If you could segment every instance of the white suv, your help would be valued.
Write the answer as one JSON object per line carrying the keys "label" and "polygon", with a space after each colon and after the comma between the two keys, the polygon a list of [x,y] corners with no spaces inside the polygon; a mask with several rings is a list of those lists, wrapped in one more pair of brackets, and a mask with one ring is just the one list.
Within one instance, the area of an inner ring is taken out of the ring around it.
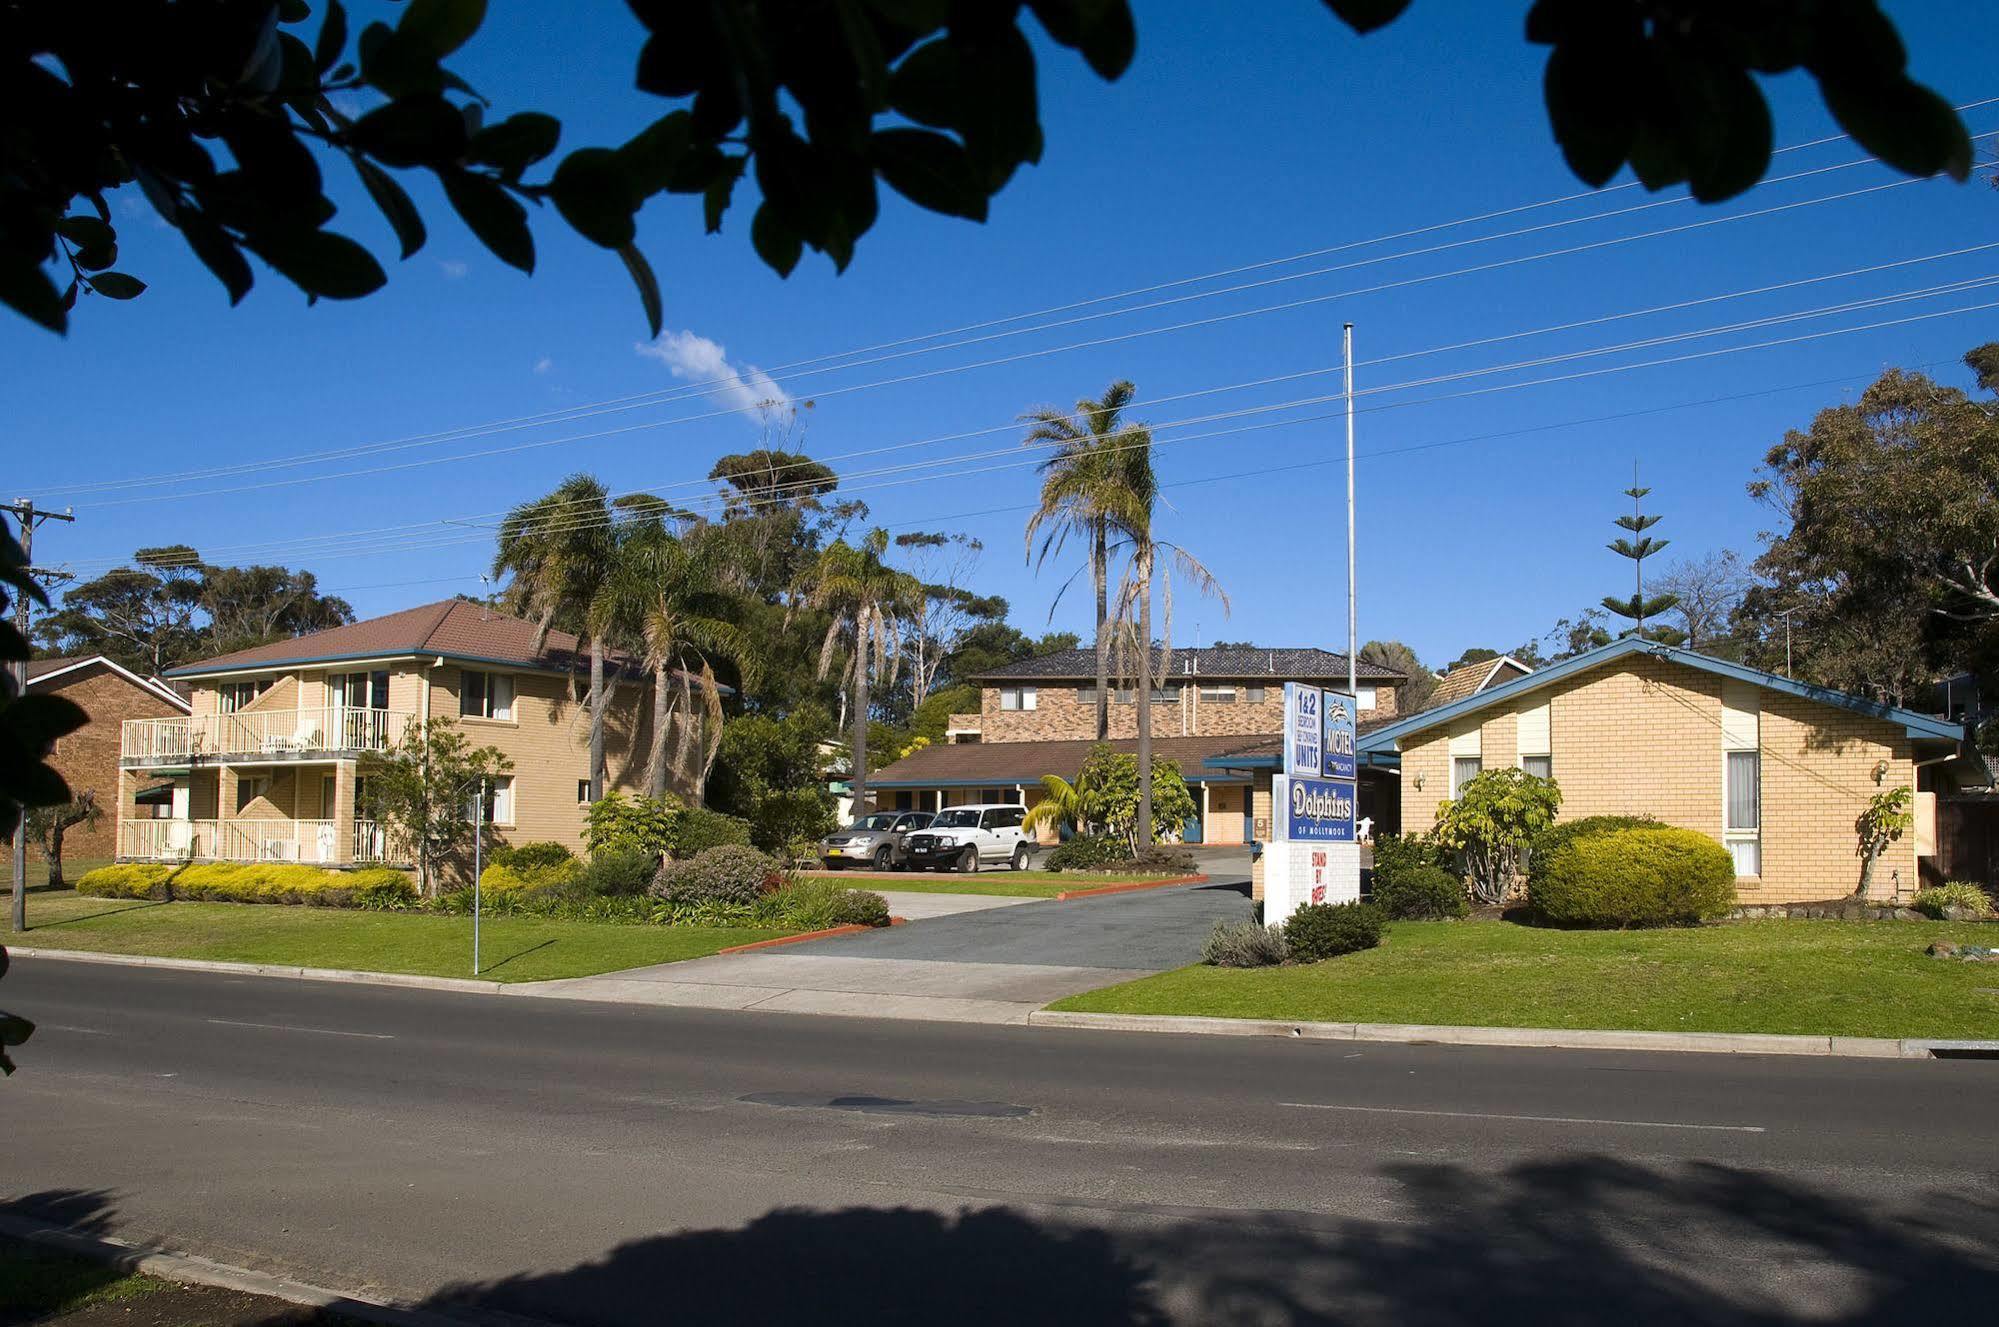
{"label": "white suv", "polygon": [[983,864],[1007,863],[1013,870],[1025,870],[1033,847],[1022,826],[1027,809],[1017,804],[978,804],[950,807],[937,813],[927,828],[907,836],[904,841],[907,864],[916,869],[951,869],[973,873]]}

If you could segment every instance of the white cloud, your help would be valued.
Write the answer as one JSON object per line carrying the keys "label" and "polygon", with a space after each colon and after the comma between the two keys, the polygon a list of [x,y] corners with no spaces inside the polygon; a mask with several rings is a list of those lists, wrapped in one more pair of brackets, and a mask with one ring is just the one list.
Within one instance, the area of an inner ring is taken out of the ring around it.
{"label": "white cloud", "polygon": [[706,386],[710,397],[756,420],[767,405],[789,406],[792,398],[778,384],[756,366],[731,364],[722,344],[688,331],[663,333],[655,342],[636,344],[637,352],[665,364],[675,378]]}
{"label": "white cloud", "polygon": [[469,271],[468,263],[458,260],[439,260],[439,267],[445,277],[454,280],[461,279],[467,275]]}
{"label": "white cloud", "polygon": [[554,367],[554,362],[551,356],[542,355],[535,362],[533,366],[533,372],[538,375],[548,374]]}

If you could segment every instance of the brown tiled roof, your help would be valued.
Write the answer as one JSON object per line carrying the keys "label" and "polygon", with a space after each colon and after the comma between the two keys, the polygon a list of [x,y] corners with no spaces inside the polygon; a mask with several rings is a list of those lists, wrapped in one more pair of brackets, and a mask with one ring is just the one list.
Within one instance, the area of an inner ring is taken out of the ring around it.
{"label": "brown tiled roof", "polygon": [[[1235,744],[1213,754],[1217,756],[1248,759],[1262,759],[1281,758],[1283,754],[1283,738],[1280,734],[1257,737],[1240,737],[1233,739]],[[1362,717],[1356,724],[1357,736],[1396,722],[1400,715]]]}
{"label": "brown tiled roof", "polygon": [[1485,689],[1498,672],[1508,672],[1508,677],[1525,675],[1530,670],[1505,656],[1458,667],[1445,674],[1434,689],[1425,708],[1433,708],[1467,698]]}
{"label": "brown tiled roof", "polygon": [[[169,671],[169,677],[193,676],[225,670],[366,659],[403,655],[437,655],[474,662],[487,662],[541,670],[568,671],[578,659],[578,639],[570,633],[551,630],[539,652],[533,648],[535,624],[486,606],[462,600],[446,600],[188,664]],[[630,662],[619,655],[615,661],[628,666]]]}
{"label": "brown tiled roof", "polygon": [[48,673],[73,666],[82,662],[88,656],[71,656],[67,657],[30,659],[27,663],[27,678],[31,682]]}
{"label": "brown tiled roof", "polygon": [[[869,776],[869,787],[960,785],[989,786],[1036,785],[1044,774],[1055,774],[1070,780],[1076,777],[1094,742],[1087,740],[1033,741],[944,744],[925,747]],[[1175,760],[1187,778],[1200,778],[1212,774],[1201,766],[1205,759],[1240,746],[1247,740],[1241,735],[1228,736],[1156,738],[1153,743],[1154,758]],[[1110,745],[1117,751],[1132,753],[1137,749],[1135,740],[1115,740]]]}
{"label": "brown tiled roof", "polygon": [[[1300,648],[1209,647],[1173,649],[1166,671],[1172,679],[1184,680],[1197,676],[1215,679],[1342,680],[1348,675],[1346,655],[1312,647]],[[980,676],[995,679],[1093,679],[1097,673],[1095,649],[1071,649],[1006,664]],[[1373,681],[1397,682],[1405,677],[1400,672],[1361,660],[1355,669],[1357,678]]]}
{"label": "brown tiled roof", "polygon": [[159,678],[148,679],[101,654],[40,658],[27,661],[27,680],[30,688],[45,680],[57,681],[64,673],[96,666],[101,667],[185,710],[190,709],[187,696],[181,688]]}

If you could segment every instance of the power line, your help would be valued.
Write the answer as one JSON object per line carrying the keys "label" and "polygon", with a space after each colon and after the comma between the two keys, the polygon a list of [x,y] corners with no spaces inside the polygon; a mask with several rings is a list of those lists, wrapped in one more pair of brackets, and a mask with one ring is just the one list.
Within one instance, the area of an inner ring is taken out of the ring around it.
{"label": "power line", "polygon": [[[972,324],[956,329],[780,365],[765,374],[774,382],[821,373],[846,370],[1109,317],[1117,317],[1176,304],[1460,248],[1692,201],[1690,196],[1679,196],[1398,253],[1159,301],[913,349],[896,349],[918,343],[1174,288],[1490,220],[1595,195],[1573,194],[1554,199],[1316,250],[1053,307],[1049,309]],[[180,471],[120,480],[51,487],[44,491],[76,494],[168,485],[381,454],[388,451],[431,446],[666,403],[710,392],[733,379],[718,377],[673,388],[600,401],[549,412],[342,449],[333,449],[198,471]],[[1760,188],[1873,163],[1870,157],[1766,179]],[[1842,134],[1782,150],[1800,150],[1845,138]],[[720,411],[667,422],[688,422],[735,413]],[[1995,98],[1965,104],[1967,110],[1999,102]],[[1716,220],[1740,219],[1766,214],[1751,211]],[[1864,190],[1815,201],[1833,201],[1875,190]],[[1627,184],[1600,193],[1616,193],[1634,186]],[[858,359],[874,351],[893,351]],[[1892,185],[1921,182],[1901,179]]]}
{"label": "power line", "polygon": [[[1603,367],[1397,402],[1386,402],[1368,407],[1369,411],[1402,408],[1677,364],[1897,326],[1999,307],[1997,301],[1852,326]],[[358,556],[419,552],[485,541],[491,530],[479,534],[444,537],[435,530],[396,541],[345,551],[335,548],[314,554],[319,561]],[[846,487],[843,492],[865,492],[946,478],[962,478],[1040,464],[1037,458],[1032,457],[961,469],[940,469],[933,473]],[[1310,422],[1322,416],[1271,421],[1159,440],[1154,443],[1159,447]],[[1164,428],[1228,419],[1342,399],[1338,393],[1222,414],[1157,427]],[[1506,372],[1533,365],[1547,366],[1563,359],[1585,358],[1608,352],[1600,349],[1451,376],[1458,380],[1485,372]],[[554,533],[592,528],[608,523],[604,517],[580,516],[575,521],[551,523],[546,529]],[[1796,321],[1808,314],[1788,314],[1759,324],[1743,324],[1670,338],[1680,340],[1702,335]],[[1986,288],[1999,283],[1999,276],[1940,287],[1944,293]],[[924,464],[936,466],[1016,453],[1011,448]],[[1860,303],[1857,307],[1877,307],[1921,296],[1907,295]],[[1406,390],[1412,383],[1399,383],[1360,394]],[[922,467],[892,467],[886,473]],[[1658,339],[1633,346],[1664,343]]]}

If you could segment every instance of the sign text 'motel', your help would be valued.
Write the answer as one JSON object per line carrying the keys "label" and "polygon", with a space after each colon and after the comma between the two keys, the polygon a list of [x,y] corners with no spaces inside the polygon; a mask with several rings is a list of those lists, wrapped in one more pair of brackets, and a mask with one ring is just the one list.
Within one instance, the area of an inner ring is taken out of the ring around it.
{"label": "sign text 'motel'", "polygon": [[1323,714],[1322,770],[1324,777],[1351,781],[1357,778],[1356,742],[1357,738],[1355,705],[1353,699],[1345,694],[1328,690],[1322,693],[1321,709]]}

